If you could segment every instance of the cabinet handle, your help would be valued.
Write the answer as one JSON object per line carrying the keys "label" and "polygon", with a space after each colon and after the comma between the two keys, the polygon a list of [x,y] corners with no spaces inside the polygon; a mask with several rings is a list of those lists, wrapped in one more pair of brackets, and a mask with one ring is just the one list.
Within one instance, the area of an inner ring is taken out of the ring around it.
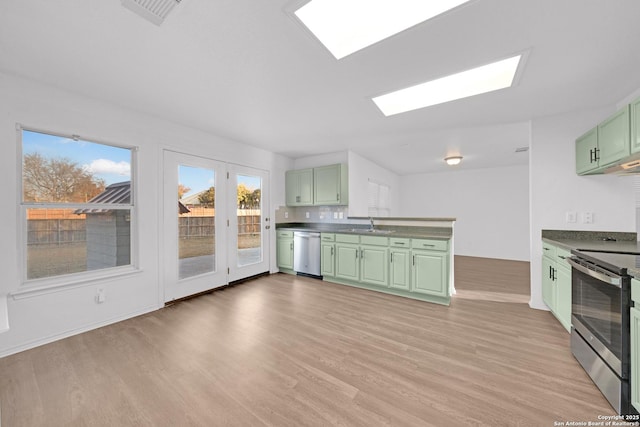
{"label": "cabinet handle", "polygon": [[435,245],[433,244],[423,244],[423,247],[435,247]]}
{"label": "cabinet handle", "polygon": [[600,150],[599,148],[595,148],[594,151],[594,162],[596,162],[600,160],[599,154]]}
{"label": "cabinet handle", "polygon": [[390,261],[392,264],[393,260],[393,252],[391,252],[390,257]]}
{"label": "cabinet handle", "polygon": [[549,266],[549,276],[548,274],[549,279],[553,279],[552,274],[552,268],[553,267]]}
{"label": "cabinet handle", "polygon": [[331,247],[331,256],[335,255],[334,254],[334,247]]}
{"label": "cabinet handle", "polygon": [[290,249],[293,250],[293,243],[290,243]]}
{"label": "cabinet handle", "polygon": [[412,258],[412,265],[415,266],[415,255],[413,255]]}
{"label": "cabinet handle", "polygon": [[589,151],[590,155],[590,163],[593,163],[594,161],[594,149],[592,149]]}
{"label": "cabinet handle", "polygon": [[557,270],[558,269],[552,268],[553,273],[552,276],[553,281],[555,281],[557,278],[556,274]]}
{"label": "cabinet handle", "polygon": [[296,196],[296,202],[300,202],[301,196]]}
{"label": "cabinet handle", "polygon": [[336,199],[338,202],[339,198],[339,193],[336,193]]}

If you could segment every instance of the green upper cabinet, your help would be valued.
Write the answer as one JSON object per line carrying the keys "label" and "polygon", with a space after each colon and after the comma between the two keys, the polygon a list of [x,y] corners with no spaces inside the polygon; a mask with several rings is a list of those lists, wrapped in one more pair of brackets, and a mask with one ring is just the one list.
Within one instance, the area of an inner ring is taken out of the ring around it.
{"label": "green upper cabinet", "polygon": [[347,169],[346,165],[338,164],[313,168],[314,196],[314,205],[348,205],[348,184]]}
{"label": "green upper cabinet", "polygon": [[302,169],[300,170],[295,170],[287,171],[285,176],[286,206],[308,206],[313,205],[313,169]]}
{"label": "green upper cabinet", "polygon": [[630,148],[632,153],[640,152],[640,98],[639,98],[630,104],[630,130],[631,134],[630,139]]}
{"label": "green upper cabinet", "polygon": [[613,163],[617,162],[630,155],[630,123],[629,106],[628,106],[616,112],[616,113],[598,125],[598,155],[599,167],[607,166]]}
{"label": "green upper cabinet", "polygon": [[598,132],[597,128],[593,128],[576,140],[576,173],[580,175],[597,169],[599,165],[596,156],[598,145]]}
{"label": "green upper cabinet", "polygon": [[307,206],[348,205],[348,182],[347,165],[338,164],[321,167],[286,171],[285,180],[286,206]]}
{"label": "green upper cabinet", "polygon": [[637,132],[635,123],[638,119],[638,101],[630,104],[619,110],[602,122],[596,127],[587,132],[576,140],[576,173],[582,175],[602,173],[605,169],[629,160],[632,152],[640,151],[640,138],[631,134]]}

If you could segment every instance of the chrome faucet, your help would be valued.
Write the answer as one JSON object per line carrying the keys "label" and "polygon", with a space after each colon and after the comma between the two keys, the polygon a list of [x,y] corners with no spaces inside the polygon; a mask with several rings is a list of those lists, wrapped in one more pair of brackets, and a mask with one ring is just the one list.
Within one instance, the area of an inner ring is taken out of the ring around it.
{"label": "chrome faucet", "polygon": [[370,225],[369,231],[374,231],[374,221],[372,217],[369,217]]}

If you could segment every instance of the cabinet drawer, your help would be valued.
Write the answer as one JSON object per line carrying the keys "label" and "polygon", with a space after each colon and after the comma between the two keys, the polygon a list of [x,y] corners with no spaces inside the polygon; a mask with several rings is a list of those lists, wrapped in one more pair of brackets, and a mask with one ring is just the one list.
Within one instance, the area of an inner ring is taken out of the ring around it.
{"label": "cabinet drawer", "polygon": [[353,243],[358,244],[360,241],[360,236],[356,235],[348,234],[336,234],[335,236],[335,240],[336,242],[349,243]]}
{"label": "cabinet drawer", "polygon": [[277,232],[277,237],[280,238],[293,238],[293,231],[284,230],[280,230],[278,231]]}
{"label": "cabinet drawer", "polygon": [[570,251],[560,247],[556,247],[556,258],[557,262],[566,264],[568,267],[568,263],[565,260],[571,257],[571,255]]}
{"label": "cabinet drawer", "polygon": [[388,246],[388,238],[386,237],[374,236],[360,236],[360,243],[364,245],[383,246]]}
{"label": "cabinet drawer", "polygon": [[321,241],[325,241],[332,242],[336,240],[335,238],[335,234],[331,233],[321,233]]}
{"label": "cabinet drawer", "polygon": [[548,257],[554,260],[555,262],[556,258],[556,246],[553,245],[547,242],[543,241],[542,243],[543,251],[543,255]]}
{"label": "cabinet drawer", "polygon": [[415,249],[436,250],[440,251],[444,251],[448,250],[448,240],[417,239],[411,239],[411,247]]}
{"label": "cabinet drawer", "polygon": [[390,238],[390,246],[392,247],[405,248],[409,248],[411,245],[411,240],[407,238]]}

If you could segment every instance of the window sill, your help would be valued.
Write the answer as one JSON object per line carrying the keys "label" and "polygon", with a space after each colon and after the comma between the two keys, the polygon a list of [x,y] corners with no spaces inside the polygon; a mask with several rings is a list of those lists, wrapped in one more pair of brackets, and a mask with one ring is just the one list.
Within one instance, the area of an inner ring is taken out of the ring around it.
{"label": "window sill", "polygon": [[40,279],[24,283],[22,288],[8,294],[15,300],[19,300],[43,295],[53,293],[89,286],[101,282],[113,280],[119,278],[136,275],[144,271],[132,266],[127,266],[109,270],[108,272],[104,271],[97,273],[83,274],[80,276],[74,276]]}

